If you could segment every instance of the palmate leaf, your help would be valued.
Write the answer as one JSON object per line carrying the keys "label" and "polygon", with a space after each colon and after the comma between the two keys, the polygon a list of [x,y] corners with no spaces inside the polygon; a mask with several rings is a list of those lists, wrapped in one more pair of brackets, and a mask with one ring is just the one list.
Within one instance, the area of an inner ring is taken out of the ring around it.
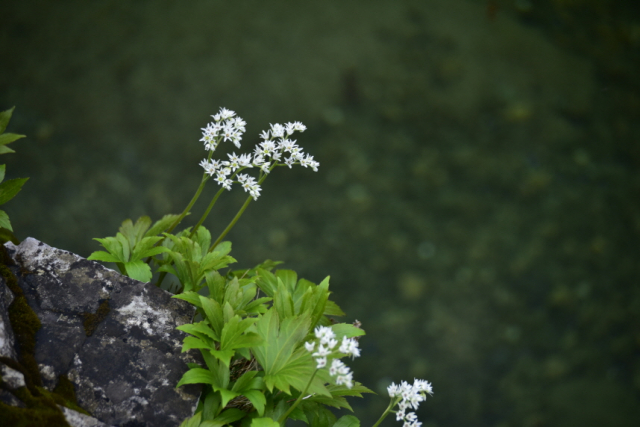
{"label": "palmate leaf", "polygon": [[[264,382],[270,392],[275,387],[290,395],[290,386],[302,391],[306,387],[316,368],[315,362],[308,351],[301,346],[302,341],[308,333],[310,320],[308,316],[302,316],[286,319],[280,323],[279,317],[275,309],[269,309],[256,323],[255,331],[264,339],[263,345],[252,347],[252,352],[265,371]],[[319,379],[315,377],[308,389],[308,393],[314,393],[330,395],[328,391]]]}

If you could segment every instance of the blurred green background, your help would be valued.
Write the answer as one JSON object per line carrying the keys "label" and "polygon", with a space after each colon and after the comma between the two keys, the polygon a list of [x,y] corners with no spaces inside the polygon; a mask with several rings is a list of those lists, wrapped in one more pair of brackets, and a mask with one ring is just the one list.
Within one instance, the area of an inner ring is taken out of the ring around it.
{"label": "blurred green background", "polygon": [[[242,152],[249,152],[269,123],[301,120],[309,129],[297,141],[321,163],[318,174],[304,168],[279,169],[266,181],[263,193],[230,235],[239,269],[269,258],[283,261],[302,276],[317,283],[330,274],[334,298],[348,313],[346,321],[360,320],[369,335],[361,340],[363,357],[351,363],[357,379],[381,393],[352,403],[366,427],[386,408],[385,388],[390,382],[417,377],[433,381],[435,395],[421,406],[418,416],[425,426],[640,426],[640,257],[640,8],[637,1],[540,0],[304,1],[72,1],[4,0],[0,6],[0,110],[16,105],[9,131],[28,135],[12,146],[18,153],[4,156],[8,177],[32,177],[7,209],[19,238],[30,236],[86,257],[99,246],[92,238],[112,235],[123,219],[181,211],[200,181],[203,150],[199,132],[222,105],[235,111],[248,122]],[[206,225],[217,235],[245,199],[238,188],[224,197]],[[400,425],[390,417],[384,426]]]}

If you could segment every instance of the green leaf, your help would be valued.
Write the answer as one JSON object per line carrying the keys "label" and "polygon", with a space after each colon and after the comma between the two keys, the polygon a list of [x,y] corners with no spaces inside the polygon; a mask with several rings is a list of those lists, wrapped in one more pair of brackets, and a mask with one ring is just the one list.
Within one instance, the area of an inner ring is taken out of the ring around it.
{"label": "green leaf", "polygon": [[144,235],[146,230],[150,227],[151,223],[151,219],[147,216],[142,216],[136,220],[134,225],[131,220],[127,219],[124,221],[118,231],[123,234],[122,235],[126,237],[129,242],[129,246],[132,248],[139,242],[141,241]]}
{"label": "green leaf", "polygon": [[[5,149],[5,153],[8,153],[7,152],[11,153],[16,151],[4,146],[8,144],[25,137],[25,135],[16,134],[10,133],[5,133],[0,135],[0,146],[1,146]],[[4,154],[4,153],[0,153],[0,154]]]}
{"label": "green leaf", "polygon": [[247,413],[239,409],[235,408],[230,408],[225,410],[217,417],[211,421],[205,421],[201,423],[200,427],[221,427],[225,425],[230,424],[245,417]]}
{"label": "green leaf", "polygon": [[116,232],[115,240],[119,243],[121,250],[122,258],[123,262],[129,262],[130,260],[130,248],[128,240],[122,233],[118,232],[117,234]]}
{"label": "green leaf", "polygon": [[330,300],[328,300],[325,306],[324,315],[333,316],[344,316],[345,314],[339,306],[334,302]]}
{"label": "green leaf", "polygon": [[[217,245],[211,253],[212,254],[217,258],[221,258],[229,253],[230,253],[232,245],[231,242],[227,241],[223,241]],[[200,232],[200,229],[197,231]]]}
{"label": "green leaf", "polygon": [[273,297],[277,289],[278,284],[276,276],[269,271],[262,269],[257,269],[258,278],[255,284],[269,297]]}
{"label": "green leaf", "polygon": [[233,350],[218,350],[210,349],[211,354],[214,356],[219,360],[224,363],[225,366],[229,367],[230,365],[230,359],[235,355],[235,351]]}
{"label": "green leaf", "polygon": [[[301,346],[302,341],[308,333],[310,320],[308,316],[303,316],[285,319],[281,324],[276,310],[271,309],[256,322],[255,330],[263,339],[263,345],[252,347],[252,352],[265,371],[264,382],[270,392],[275,387],[290,395],[290,385],[301,391],[305,389],[316,368],[315,362],[308,351]],[[331,395],[316,375],[308,389],[309,394],[317,393],[327,395]]]}
{"label": "green leaf", "polygon": [[206,337],[219,342],[221,338],[208,326],[206,322],[202,321],[195,323],[191,324],[187,324],[181,325],[176,328],[177,329],[190,334],[201,338]]}
{"label": "green leaf", "polygon": [[296,287],[297,279],[297,273],[292,270],[288,270],[282,269],[284,270],[276,270],[276,277],[280,279],[289,291],[293,293]]}
{"label": "green leaf", "polygon": [[2,227],[11,231],[13,231],[10,222],[8,214],[4,211],[0,209],[0,227]]}
{"label": "green leaf", "polygon": [[152,274],[150,266],[143,261],[139,259],[138,260],[127,262],[126,261],[124,265],[128,276],[136,280],[147,283],[151,280]]}
{"label": "green leaf", "polygon": [[360,427],[360,422],[358,418],[352,415],[345,415],[343,416],[337,420],[333,427]]}
{"label": "green leaf", "polygon": [[252,404],[256,409],[260,416],[264,415],[264,412],[266,404],[266,399],[262,391],[258,390],[246,390],[241,393],[252,403]]}
{"label": "green leaf", "polygon": [[251,423],[250,427],[279,427],[279,423],[270,418],[265,417],[263,418],[254,418],[251,422]]}
{"label": "green leaf", "polygon": [[13,198],[21,189],[24,184],[29,178],[18,178],[9,180],[0,183],[0,205],[4,204]]}
{"label": "green leaf", "polygon": [[366,334],[364,330],[355,326],[351,324],[343,323],[335,324],[330,327],[340,340],[344,336],[351,338],[359,336],[363,336]]}
{"label": "green leaf", "polygon": [[115,256],[118,260],[118,262],[125,262],[126,260],[124,259],[122,245],[115,237],[107,237],[105,238],[94,238],[94,240],[98,241],[108,252]]}
{"label": "green leaf", "polygon": [[224,325],[224,320],[223,313],[222,309],[217,301],[211,299],[203,296],[199,296],[200,303],[205,313],[207,319],[213,330],[220,336]]}
{"label": "green leaf", "polygon": [[4,132],[11,118],[13,112],[15,108],[15,106],[7,110],[0,112],[0,134]]}
{"label": "green leaf", "polygon": [[182,352],[185,352],[189,350],[194,348],[199,349],[205,349],[210,350],[211,346],[210,344],[197,337],[193,336],[188,336],[184,338],[183,343]]}
{"label": "green leaf", "polygon": [[200,383],[207,384],[216,384],[216,379],[214,375],[211,371],[201,368],[192,368],[184,374],[179,382],[176,387],[177,388],[185,384],[196,384]]}
{"label": "green leaf", "polygon": [[0,165],[0,182],[2,182],[4,180],[5,174],[6,165]]}
{"label": "green leaf", "polygon": [[165,231],[177,220],[180,215],[176,214],[166,214],[159,220],[154,223],[149,230],[145,233],[144,237],[154,236],[158,235]]}
{"label": "green leaf", "polygon": [[201,424],[202,412],[200,411],[191,417],[183,421],[180,425],[180,427],[199,427]]}
{"label": "green leaf", "polygon": [[0,154],[15,153],[15,151],[3,145],[0,145]]}
{"label": "green leaf", "polygon": [[180,294],[174,295],[173,294],[172,298],[182,299],[199,308],[202,308],[201,295],[196,292],[190,291],[186,292],[184,292]]}
{"label": "green leaf", "polygon": [[118,262],[122,261],[119,258],[112,254],[104,251],[95,251],[86,259],[89,260],[95,261],[112,262]]}

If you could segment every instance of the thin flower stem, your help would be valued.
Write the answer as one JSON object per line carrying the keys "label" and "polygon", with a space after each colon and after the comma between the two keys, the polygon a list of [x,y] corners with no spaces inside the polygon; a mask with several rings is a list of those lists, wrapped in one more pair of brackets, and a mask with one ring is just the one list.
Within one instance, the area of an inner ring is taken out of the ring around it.
{"label": "thin flower stem", "polygon": [[389,405],[383,413],[378,420],[372,427],[376,427],[386,418],[389,413],[391,413],[392,408],[397,404],[398,399],[396,398],[392,398]]}
{"label": "thin flower stem", "polygon": [[220,188],[218,192],[216,194],[212,199],[209,205],[197,224],[195,225],[190,234],[190,237],[194,237],[193,236],[204,221],[207,217],[219,197],[225,190],[224,188]]}
{"label": "thin flower stem", "polygon": [[310,379],[304,390],[301,393],[292,406],[282,415],[278,421],[278,422],[281,426],[286,420],[289,415],[297,406],[306,394],[309,387],[319,369],[316,369]]}
{"label": "thin flower stem", "polygon": [[208,251],[211,252],[221,241],[228,233],[233,227],[242,215],[246,209],[253,198],[249,196],[244,203],[238,212],[232,220],[211,246]]}
{"label": "thin flower stem", "polygon": [[187,206],[177,219],[174,222],[166,231],[167,233],[171,233],[180,223],[189,212],[199,197],[202,192],[206,182],[209,178],[207,174],[205,173],[199,186],[196,192]]}
{"label": "thin flower stem", "polygon": [[[229,232],[233,227],[242,215],[246,209],[253,198],[252,196],[249,196],[244,203],[238,212],[229,224],[224,230],[218,237],[214,243],[210,246],[209,251],[210,252],[216,247]],[[262,172],[258,181],[258,185],[261,185],[268,176],[266,173],[262,176]],[[272,171],[279,163],[275,163],[270,167],[269,171]]]}

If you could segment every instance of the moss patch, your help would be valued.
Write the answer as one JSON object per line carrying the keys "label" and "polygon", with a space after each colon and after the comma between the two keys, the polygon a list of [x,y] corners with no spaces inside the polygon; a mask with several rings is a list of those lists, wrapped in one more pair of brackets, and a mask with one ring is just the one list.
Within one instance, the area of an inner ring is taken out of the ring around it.
{"label": "moss patch", "polygon": [[26,386],[13,390],[9,389],[0,378],[0,388],[9,392],[25,404],[25,408],[14,407],[0,402],[0,419],[3,425],[22,427],[50,426],[54,427],[63,426],[69,426],[62,412],[57,405],[65,406],[71,409],[90,415],[87,411],[81,409],[77,404],[73,384],[64,376],[60,376],[58,385],[52,393],[42,387],[42,381],[35,357],[35,336],[42,324],[35,313],[28,304],[25,296],[18,284],[17,278],[7,266],[15,264],[9,255],[4,245],[0,245],[0,273],[8,287],[14,295],[14,300],[8,308],[9,319],[16,339],[18,350],[18,361],[3,357],[0,358],[0,362],[23,374]]}
{"label": "moss patch", "polygon": [[86,336],[88,337],[92,335],[102,320],[104,320],[108,314],[110,310],[109,299],[102,301],[95,314],[89,313],[83,313],[84,320],[83,324],[85,331]]}

